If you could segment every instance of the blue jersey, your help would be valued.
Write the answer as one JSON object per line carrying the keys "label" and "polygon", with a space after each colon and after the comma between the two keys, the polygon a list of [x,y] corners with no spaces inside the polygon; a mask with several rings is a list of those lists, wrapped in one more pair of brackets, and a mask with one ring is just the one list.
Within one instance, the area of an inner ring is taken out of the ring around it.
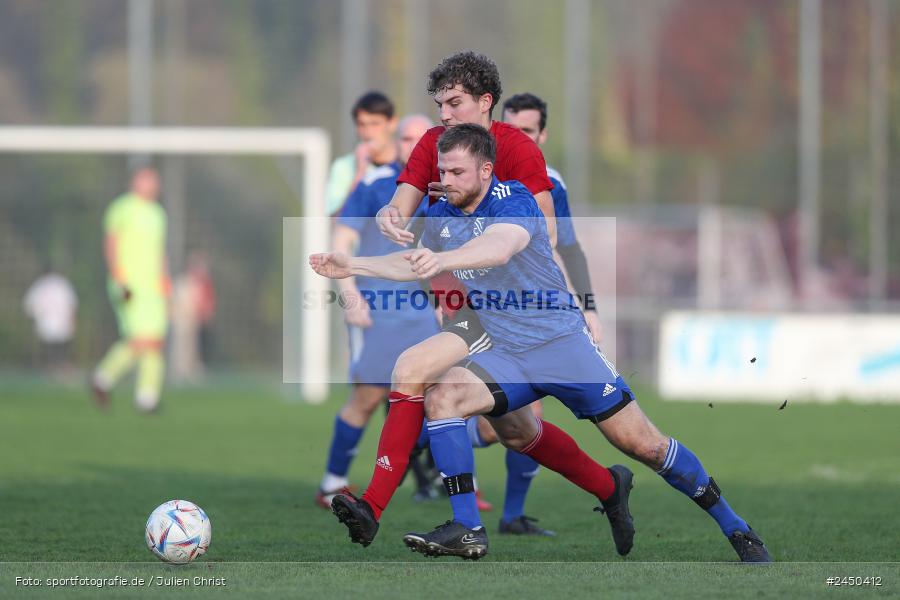
{"label": "blue jersey", "polygon": [[469,215],[443,199],[429,208],[421,244],[435,251],[452,250],[479,236],[491,225],[502,223],[515,224],[525,229],[530,237],[529,244],[505,265],[484,269],[460,269],[452,273],[467,287],[469,304],[476,310],[485,329],[491,336],[494,347],[513,352],[522,352],[553,339],[581,332],[585,324],[581,313],[567,289],[563,275],[554,261],[544,218],[534,198],[527,188],[517,181],[499,182],[495,177],[489,190],[476,209]]}
{"label": "blue jersey", "polygon": [[548,166],[547,169],[547,174],[554,186],[551,192],[557,224],[557,247],[563,247],[575,245],[577,241],[571,215],[566,186],[559,172]]}
{"label": "blue jersey", "polygon": [[[356,230],[359,234],[358,256],[379,256],[399,251],[401,247],[387,239],[379,230],[374,217],[380,209],[389,203],[396,189],[395,180],[403,168],[398,162],[380,166],[369,172],[360,182],[348,198],[340,213],[338,223]],[[369,301],[372,319],[377,319],[381,313],[392,312],[392,317],[419,319],[424,318],[434,320],[433,312],[412,310],[408,304],[397,304],[396,297],[405,298],[416,291],[422,292],[420,286],[415,282],[399,282],[367,277],[357,277],[356,282],[361,294]],[[416,216],[424,215],[427,204],[424,201],[416,211]]]}

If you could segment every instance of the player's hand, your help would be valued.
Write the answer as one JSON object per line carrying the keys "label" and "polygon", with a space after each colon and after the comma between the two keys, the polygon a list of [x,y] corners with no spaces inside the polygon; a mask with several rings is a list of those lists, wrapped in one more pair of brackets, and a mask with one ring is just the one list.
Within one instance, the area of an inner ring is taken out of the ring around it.
{"label": "player's hand", "polygon": [[341,293],[343,301],[344,313],[345,322],[349,325],[365,328],[371,327],[373,323],[370,314],[370,308],[368,304],[358,291],[345,291]]}
{"label": "player's hand", "polygon": [[309,256],[309,263],[313,270],[318,274],[331,279],[342,279],[351,276],[350,261],[350,257],[341,253],[322,253]]}
{"label": "player's hand", "polygon": [[389,204],[381,208],[376,215],[376,224],[383,235],[392,241],[404,246],[411,244],[415,241],[415,237],[413,233],[405,229],[408,219],[404,218],[396,207]]}
{"label": "player's hand", "polygon": [[427,279],[433,277],[442,271],[443,267],[441,255],[427,248],[418,248],[406,254],[403,257],[410,262],[410,266],[413,272],[421,279]]}
{"label": "player's hand", "polygon": [[432,182],[428,184],[428,194],[430,198],[436,201],[446,195],[446,189],[441,182]]}
{"label": "player's hand", "polygon": [[371,152],[369,143],[364,141],[358,143],[354,150],[354,154],[357,168],[357,171],[365,172],[366,169],[370,162],[370,152]]}
{"label": "player's hand", "polygon": [[601,327],[599,316],[595,310],[588,310],[583,312],[588,329],[596,344],[600,344],[602,340],[602,325]]}

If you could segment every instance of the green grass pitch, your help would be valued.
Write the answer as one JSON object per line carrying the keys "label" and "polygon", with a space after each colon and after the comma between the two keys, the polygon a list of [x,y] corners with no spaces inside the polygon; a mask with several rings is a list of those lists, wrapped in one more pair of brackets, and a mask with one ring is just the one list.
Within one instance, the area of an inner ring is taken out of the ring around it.
{"label": "green grass pitch", "polygon": [[[625,463],[637,473],[631,502],[637,530],[634,549],[625,561],[615,554],[605,517],[591,511],[596,502],[555,474],[543,469],[533,484],[525,511],[560,535],[551,539],[509,538],[495,534],[505,478],[502,448],[476,450],[479,483],[496,510],[483,515],[491,537],[490,555],[479,562],[427,558],[408,552],[399,539],[407,530],[428,529],[449,517],[448,503],[414,504],[410,482],[399,489],[373,545],[365,549],[350,543],[345,530],[331,514],[314,506],[312,499],[322,471],[334,416],[345,391],[337,388],[330,401],[318,407],[290,401],[291,389],[239,381],[218,381],[204,387],[168,390],[160,415],[136,415],[124,386],[108,415],[94,411],[84,390],[13,379],[4,382],[0,411],[0,597],[146,597],[150,595],[261,597],[415,597],[419,598],[626,597],[692,597],[715,594],[725,597],[817,597],[838,592],[826,586],[825,577],[880,577],[882,585],[857,588],[855,594],[898,597],[900,587],[900,406],[790,403],[783,411],[772,405],[661,402],[646,390],[639,390],[640,403],[659,427],[693,449],[718,481],[731,504],[763,537],[779,564],[764,568],[729,564],[737,558],[713,521],[649,470],[619,455],[587,422],[578,422],[553,399],[545,403],[546,418],[572,432],[585,449],[604,464]],[[174,567],[155,562],[142,540],[145,518],[156,505],[173,497],[195,501],[210,514],[214,533],[209,554],[190,566]],[[47,587],[47,577],[114,577],[143,577],[148,588]],[[351,472],[351,480],[363,486],[370,476],[382,416],[380,412],[366,433]],[[227,587],[205,587],[191,583],[194,576],[226,578]],[[177,588],[157,585],[156,577],[187,579],[189,584]],[[16,577],[40,578],[42,587],[16,585]]]}

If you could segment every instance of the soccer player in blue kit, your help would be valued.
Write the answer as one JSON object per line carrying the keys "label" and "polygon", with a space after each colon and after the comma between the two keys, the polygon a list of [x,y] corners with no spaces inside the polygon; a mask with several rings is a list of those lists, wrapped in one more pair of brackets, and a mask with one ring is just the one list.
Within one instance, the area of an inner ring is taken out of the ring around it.
{"label": "soccer player in blue kit", "polygon": [[[472,481],[473,456],[464,417],[487,414],[504,445],[530,456],[545,467],[562,472],[577,455],[557,452],[550,455],[538,451],[545,437],[557,435],[553,426],[520,409],[547,395],[558,397],[578,418],[592,420],[614,447],[655,470],[666,482],[692,499],[714,519],[743,562],[771,562],[763,542],[723,498],[720,489],[688,447],[660,433],[640,409],[627,384],[592,341],[585,322],[566,289],[562,273],[554,263],[546,224],[530,192],[516,181],[500,182],[493,175],[495,144],[488,132],[477,125],[460,125],[445,132],[438,141],[438,163],[447,199],[431,206],[420,248],[378,257],[351,257],[331,253],[310,256],[310,264],[318,274],[334,278],[362,275],[398,280],[424,279],[449,270],[465,283],[469,296],[494,344],[490,350],[467,357],[459,366],[451,368],[427,394],[425,404],[430,445],[450,496],[454,519],[429,532],[406,534],[404,544],[429,556],[453,555],[476,560],[488,552],[488,540],[475,503]],[[602,504],[610,519],[619,554],[629,552],[634,531],[626,500],[632,473],[617,464],[608,471],[611,490]]]}

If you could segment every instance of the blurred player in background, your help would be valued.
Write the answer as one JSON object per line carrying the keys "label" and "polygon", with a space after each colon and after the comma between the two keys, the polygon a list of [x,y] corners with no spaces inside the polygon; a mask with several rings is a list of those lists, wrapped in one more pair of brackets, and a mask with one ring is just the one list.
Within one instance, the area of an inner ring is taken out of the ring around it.
{"label": "blurred player in background", "polygon": [[[534,196],[546,219],[551,243],[555,244],[555,223],[550,183],[542,153],[534,141],[514,127],[491,118],[503,92],[497,65],[485,55],[467,51],[447,57],[429,73],[428,90],[438,106],[442,126],[429,130],[416,146],[400,176],[391,202],[378,212],[378,226],[388,239],[404,245],[414,243],[414,235],[405,227],[427,194],[434,202],[444,194],[437,165],[437,140],[446,129],[462,124],[477,124],[490,131],[497,144],[496,172],[503,180],[519,180]],[[369,485],[360,499],[348,493],[335,495],[333,505],[336,515],[348,528],[352,540],[367,546],[376,534],[381,516],[401,482],[411,453],[421,432],[424,415],[424,393],[427,385],[469,354],[490,349],[490,338],[481,326],[477,314],[466,306],[451,306],[442,301],[442,332],[405,351],[399,358],[392,374],[391,407],[380,436],[376,464]],[[465,294],[463,285],[453,275],[444,274],[429,281],[436,298],[444,300],[451,291]],[[525,456],[512,468],[521,472],[534,472],[538,465]],[[391,462],[392,470],[384,467],[384,461]]]}
{"label": "blurred player in background", "polygon": [[333,160],[329,174],[326,192],[328,215],[336,215],[358,183],[370,170],[379,166],[391,164],[397,160],[397,147],[394,139],[397,123],[393,104],[387,96],[377,91],[371,91],[358,98],[352,109],[352,116],[359,141],[354,151]]}
{"label": "blurred player in background", "polygon": [[171,289],[165,253],[167,218],[164,210],[157,200],[160,184],[156,169],[145,167],[137,170],[132,177],[130,192],[114,200],[107,210],[104,219],[104,246],[108,275],[108,291],[118,322],[120,338],[109,350],[94,371],[91,383],[99,407],[106,408],[109,402],[108,393],[136,363],[138,368],[135,402],[138,409],[145,412],[155,411],[159,403],[164,374],[163,350],[167,329],[167,299]]}
{"label": "blurred player in background", "polygon": [[[350,341],[350,380],[352,384],[349,398],[336,417],[326,469],[314,501],[323,508],[330,508],[334,495],[348,486],[347,474],[361,436],[374,411],[387,400],[393,366],[401,352],[438,332],[437,320],[433,311],[401,309],[372,311],[360,291],[372,292],[411,293],[419,289],[416,283],[396,283],[359,277],[343,279],[338,282]],[[399,127],[399,161],[381,165],[370,170],[361,180],[344,204],[334,229],[332,246],[335,252],[346,254],[381,255],[396,251],[396,245],[380,234],[374,218],[378,211],[390,201],[396,186],[395,181],[415,146],[432,124],[424,115],[410,115],[401,121]],[[394,468],[388,461],[382,468]],[[423,214],[425,207],[423,202],[419,212]]]}

